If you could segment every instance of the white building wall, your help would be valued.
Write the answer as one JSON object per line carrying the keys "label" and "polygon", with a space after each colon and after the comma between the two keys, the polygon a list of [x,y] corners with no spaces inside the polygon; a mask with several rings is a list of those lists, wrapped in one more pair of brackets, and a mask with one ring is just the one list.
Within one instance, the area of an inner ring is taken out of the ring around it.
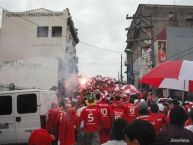
{"label": "white building wall", "polygon": [[[16,85],[26,87],[33,88],[50,89],[53,85],[57,86],[59,70],[58,62],[58,58],[62,59],[65,63],[66,42],[67,32],[67,19],[69,15],[66,9],[62,12],[53,12],[43,9],[39,9],[31,11],[15,13],[3,11],[2,22],[2,26],[0,40],[0,83],[3,84],[15,83]],[[37,37],[37,26],[49,26],[49,33],[48,37]],[[52,30],[52,26],[62,26],[62,37],[51,37]]]}
{"label": "white building wall", "polygon": [[[53,85],[57,86],[58,72],[58,61],[55,59],[49,59],[41,57],[36,57],[38,58],[26,59],[16,61],[2,63],[0,67],[0,75],[1,79],[0,80],[1,84],[8,84],[13,83],[17,85],[17,86],[21,86],[27,88],[33,88],[50,89]],[[40,62],[44,62],[45,63],[40,63]]]}
{"label": "white building wall", "polygon": [[[13,13],[4,11],[3,13],[2,22],[2,31],[1,46],[0,60],[13,60],[32,57],[37,56],[52,57],[54,58],[59,56],[63,58],[64,56],[65,43],[67,26],[67,15],[66,11],[62,12],[54,12],[38,10],[37,11],[32,11],[20,13]],[[48,37],[37,37],[37,27],[40,26],[48,26],[49,28],[49,33]],[[51,27],[53,26],[62,26],[63,33],[62,37],[51,37]],[[46,14],[55,15],[53,16],[30,16],[33,14]],[[23,15],[25,16],[19,17],[15,16],[14,14]]]}

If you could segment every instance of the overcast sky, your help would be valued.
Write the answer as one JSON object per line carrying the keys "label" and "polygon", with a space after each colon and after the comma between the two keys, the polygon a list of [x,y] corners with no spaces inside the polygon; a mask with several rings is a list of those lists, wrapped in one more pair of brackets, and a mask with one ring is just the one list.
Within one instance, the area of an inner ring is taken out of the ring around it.
{"label": "overcast sky", "polygon": [[[78,27],[78,35],[80,42],[77,46],[77,55],[79,58],[79,73],[88,77],[91,76],[98,75],[109,76],[117,78],[120,68],[121,52],[123,55],[125,61],[125,55],[124,50],[126,46],[126,33],[125,28],[129,27],[130,21],[126,20],[126,16],[128,13],[131,17],[134,14],[139,4],[166,4],[173,5],[174,3],[177,5],[193,5],[193,0],[160,0],[162,1],[154,0],[0,0],[0,6],[10,11],[23,11],[35,9],[39,8],[43,8],[55,11],[61,11],[66,8],[69,8],[73,20],[77,29]],[[99,47],[97,48],[85,45],[85,43]],[[123,73],[125,70],[124,66]],[[124,74],[124,79],[126,79],[125,76]]]}

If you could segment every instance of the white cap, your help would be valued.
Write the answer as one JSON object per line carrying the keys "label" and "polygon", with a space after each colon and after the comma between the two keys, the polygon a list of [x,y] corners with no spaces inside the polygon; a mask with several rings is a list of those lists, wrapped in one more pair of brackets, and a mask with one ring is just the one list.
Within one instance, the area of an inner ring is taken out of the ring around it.
{"label": "white cap", "polygon": [[138,99],[134,99],[134,104],[136,104],[140,101]]}
{"label": "white cap", "polygon": [[140,102],[145,102],[145,100],[144,99],[140,99],[139,103]]}
{"label": "white cap", "polygon": [[164,111],[164,105],[160,103],[158,104],[157,104],[160,111]]}

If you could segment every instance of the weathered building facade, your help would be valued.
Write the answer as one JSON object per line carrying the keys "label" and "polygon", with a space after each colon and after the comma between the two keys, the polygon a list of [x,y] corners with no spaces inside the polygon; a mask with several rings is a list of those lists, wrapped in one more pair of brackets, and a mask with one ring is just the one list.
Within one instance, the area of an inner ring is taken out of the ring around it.
{"label": "weathered building facade", "polygon": [[49,89],[54,86],[63,85],[63,81],[67,79],[71,74],[78,74],[78,66],[77,68],[78,59],[76,55],[76,45],[79,41],[77,34],[77,29],[75,29],[70,13],[68,9],[64,9],[63,11],[52,11],[41,8],[29,11],[21,12],[11,12],[4,10],[2,14],[2,27],[0,31],[0,84],[8,84],[13,83],[18,86],[28,88],[32,88]]}
{"label": "weathered building facade", "polygon": [[[131,17],[127,16],[126,20],[127,19],[132,19],[132,21],[129,28],[125,29],[128,30],[127,35],[127,46],[125,50],[127,55],[127,59],[125,64],[127,68],[127,82],[132,84],[136,84],[141,77],[153,67],[158,64],[166,60],[177,59],[177,57],[170,58],[178,49],[183,50],[188,49],[185,42],[187,41],[189,42],[190,37],[193,27],[193,6],[156,5],[140,4],[135,14]],[[164,45],[167,57],[167,58],[162,57],[162,60],[160,59],[158,53],[158,45]],[[160,38],[158,34],[164,29],[165,27],[165,34],[166,38]],[[180,48],[175,46],[176,42],[182,44]],[[182,59],[191,59],[191,57],[186,56],[187,57]],[[180,34],[181,38],[177,39]],[[192,46],[192,43],[187,44]]]}

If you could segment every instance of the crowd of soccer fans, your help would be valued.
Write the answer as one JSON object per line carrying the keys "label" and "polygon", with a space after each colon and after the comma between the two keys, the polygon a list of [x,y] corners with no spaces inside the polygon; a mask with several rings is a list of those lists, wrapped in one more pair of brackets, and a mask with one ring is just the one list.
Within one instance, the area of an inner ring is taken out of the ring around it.
{"label": "crowd of soccer fans", "polygon": [[[52,134],[53,136],[48,135],[49,142],[43,145],[51,144],[56,145],[59,143],[61,145],[134,145],[187,145],[193,145],[193,112],[191,103],[189,103],[184,106],[176,100],[172,100],[170,103],[164,102],[157,104],[157,98],[153,97],[151,93],[145,94],[141,93],[137,94],[126,94],[119,90],[115,91],[115,83],[113,79],[100,77],[92,78],[85,86],[81,93],[82,94],[75,99],[77,99],[76,103],[73,103],[72,99],[66,99],[63,107],[53,103],[52,108],[48,111],[47,122],[46,134]],[[38,132],[33,131],[29,143],[30,145],[38,145],[38,143],[30,144],[30,142],[34,142],[33,134]],[[42,135],[43,129],[40,129],[40,136]]]}

